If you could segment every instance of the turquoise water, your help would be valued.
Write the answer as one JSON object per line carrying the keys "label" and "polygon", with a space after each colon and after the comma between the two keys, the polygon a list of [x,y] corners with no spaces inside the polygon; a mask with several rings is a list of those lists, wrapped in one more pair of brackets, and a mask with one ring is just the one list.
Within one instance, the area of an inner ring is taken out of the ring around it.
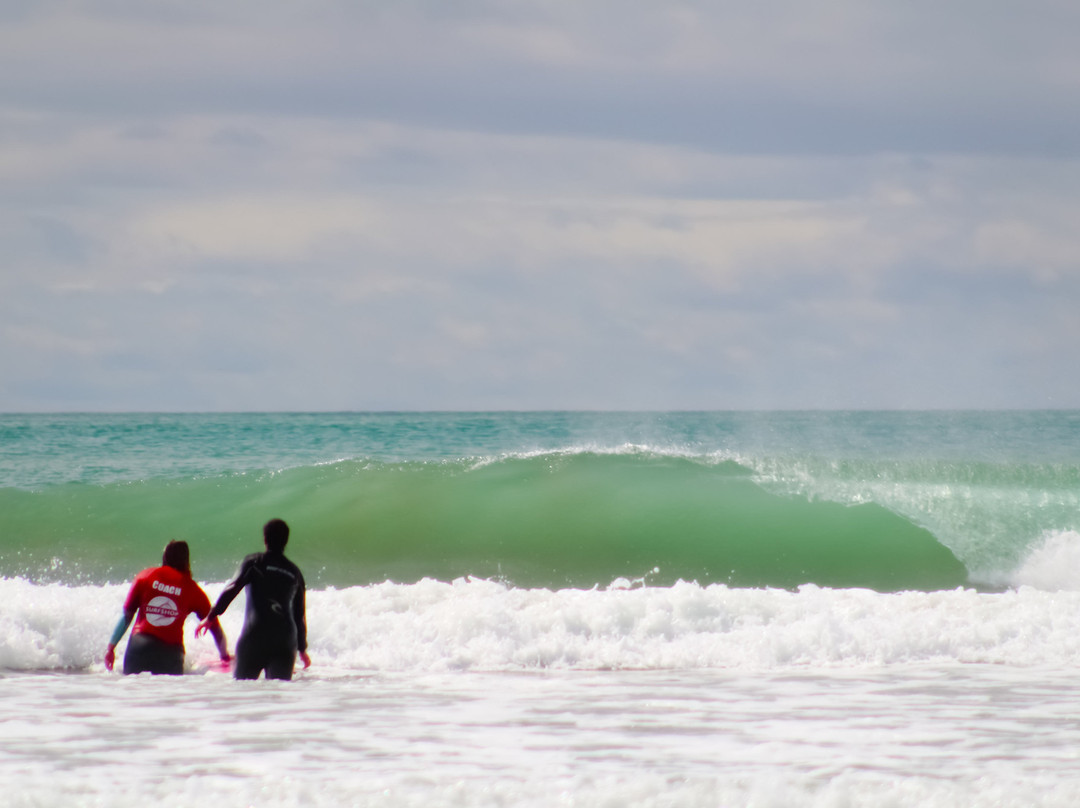
{"label": "turquoise water", "polygon": [[679,580],[746,586],[868,587],[882,591],[1004,585],[1038,547],[1080,526],[1080,414],[1073,412],[554,413],[46,414],[0,416],[0,575],[47,581],[95,583],[123,581],[155,559],[166,540],[175,537],[191,541],[197,576],[222,581],[258,539],[260,524],[278,515],[294,526],[293,554],[317,587],[474,576],[526,587],[585,588],[621,580],[666,586]]}

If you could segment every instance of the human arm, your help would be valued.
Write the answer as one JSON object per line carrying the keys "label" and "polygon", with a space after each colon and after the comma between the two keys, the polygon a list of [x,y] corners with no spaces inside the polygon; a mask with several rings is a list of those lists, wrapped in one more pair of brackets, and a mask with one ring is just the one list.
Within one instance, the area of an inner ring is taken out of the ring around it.
{"label": "human arm", "polygon": [[206,622],[207,628],[213,637],[218,650],[220,659],[224,662],[229,662],[231,659],[228,649],[226,638],[217,616],[209,616],[203,621],[199,623],[200,628]]}
{"label": "human arm", "polygon": [[124,634],[134,618],[137,610],[133,608],[128,610],[126,607],[120,619],[117,623],[111,636],[104,657],[104,663],[107,670],[112,671],[115,663],[115,648],[122,638]]}
{"label": "human arm", "polygon": [[[248,582],[252,565],[252,557],[250,556],[244,560],[235,579],[227,585],[206,617],[200,620],[195,632],[197,638],[207,631],[211,631],[217,642],[217,637],[212,626],[217,625],[220,632],[220,625],[217,619],[219,615],[225,612],[231,603]],[[222,642],[224,642],[224,634],[222,633]],[[219,652],[222,647],[219,643]]]}
{"label": "human arm", "polygon": [[299,655],[305,669],[310,667],[311,662],[307,650],[306,600],[306,586],[302,574],[297,569],[298,577],[298,588],[293,600],[293,616],[297,631],[297,644]]}

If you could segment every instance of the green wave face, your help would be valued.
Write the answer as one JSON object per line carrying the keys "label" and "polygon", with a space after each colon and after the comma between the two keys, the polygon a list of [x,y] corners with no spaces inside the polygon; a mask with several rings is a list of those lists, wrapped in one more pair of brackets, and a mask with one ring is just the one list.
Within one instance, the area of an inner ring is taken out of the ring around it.
{"label": "green wave face", "polygon": [[884,591],[953,588],[967,582],[965,567],[928,532],[875,504],[852,506],[770,494],[753,482],[747,470],[733,463],[709,464],[671,456],[570,453],[508,458],[483,464],[346,462],[273,473],[93,486],[67,485],[38,492],[0,491],[0,573],[47,580],[120,581],[159,560],[162,545],[171,537],[191,542],[195,576],[206,582],[230,577],[242,555],[261,548],[260,526],[273,515],[287,519],[293,530],[289,551],[314,586],[348,586],[388,580],[411,582],[427,577],[448,580],[465,576],[497,578],[517,586],[554,588],[604,586],[621,577],[662,586],[682,579],[744,587],[794,587],[807,583],[830,587],[863,587]]}

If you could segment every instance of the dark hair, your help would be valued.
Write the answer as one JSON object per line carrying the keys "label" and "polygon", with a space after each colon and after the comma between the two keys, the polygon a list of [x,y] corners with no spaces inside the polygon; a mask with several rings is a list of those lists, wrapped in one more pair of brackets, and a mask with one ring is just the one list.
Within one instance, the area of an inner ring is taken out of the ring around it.
{"label": "dark hair", "polygon": [[164,550],[162,561],[163,565],[171,567],[189,576],[191,575],[190,566],[190,554],[189,547],[186,541],[178,540],[173,540],[168,542]]}
{"label": "dark hair", "polygon": [[267,549],[272,552],[282,552],[286,546],[289,536],[289,528],[286,522],[278,517],[267,522],[263,528],[264,541]]}

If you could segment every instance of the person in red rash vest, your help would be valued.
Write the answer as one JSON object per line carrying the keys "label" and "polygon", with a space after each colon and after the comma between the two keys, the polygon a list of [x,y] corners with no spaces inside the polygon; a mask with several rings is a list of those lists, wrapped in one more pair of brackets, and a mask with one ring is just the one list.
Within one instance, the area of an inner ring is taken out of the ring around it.
{"label": "person in red rash vest", "polygon": [[[190,552],[187,542],[173,540],[166,545],[161,566],[147,569],[137,575],[124,603],[123,614],[109,642],[104,658],[106,668],[111,671],[115,663],[115,648],[133,620],[138,615],[124,658],[123,674],[142,673],[179,675],[183,673],[184,659],[183,627],[186,617],[193,612],[200,618],[208,617],[211,605],[206,594],[192,578],[190,570]],[[208,626],[217,646],[222,663],[230,662],[225,635],[218,621],[214,619]]]}

